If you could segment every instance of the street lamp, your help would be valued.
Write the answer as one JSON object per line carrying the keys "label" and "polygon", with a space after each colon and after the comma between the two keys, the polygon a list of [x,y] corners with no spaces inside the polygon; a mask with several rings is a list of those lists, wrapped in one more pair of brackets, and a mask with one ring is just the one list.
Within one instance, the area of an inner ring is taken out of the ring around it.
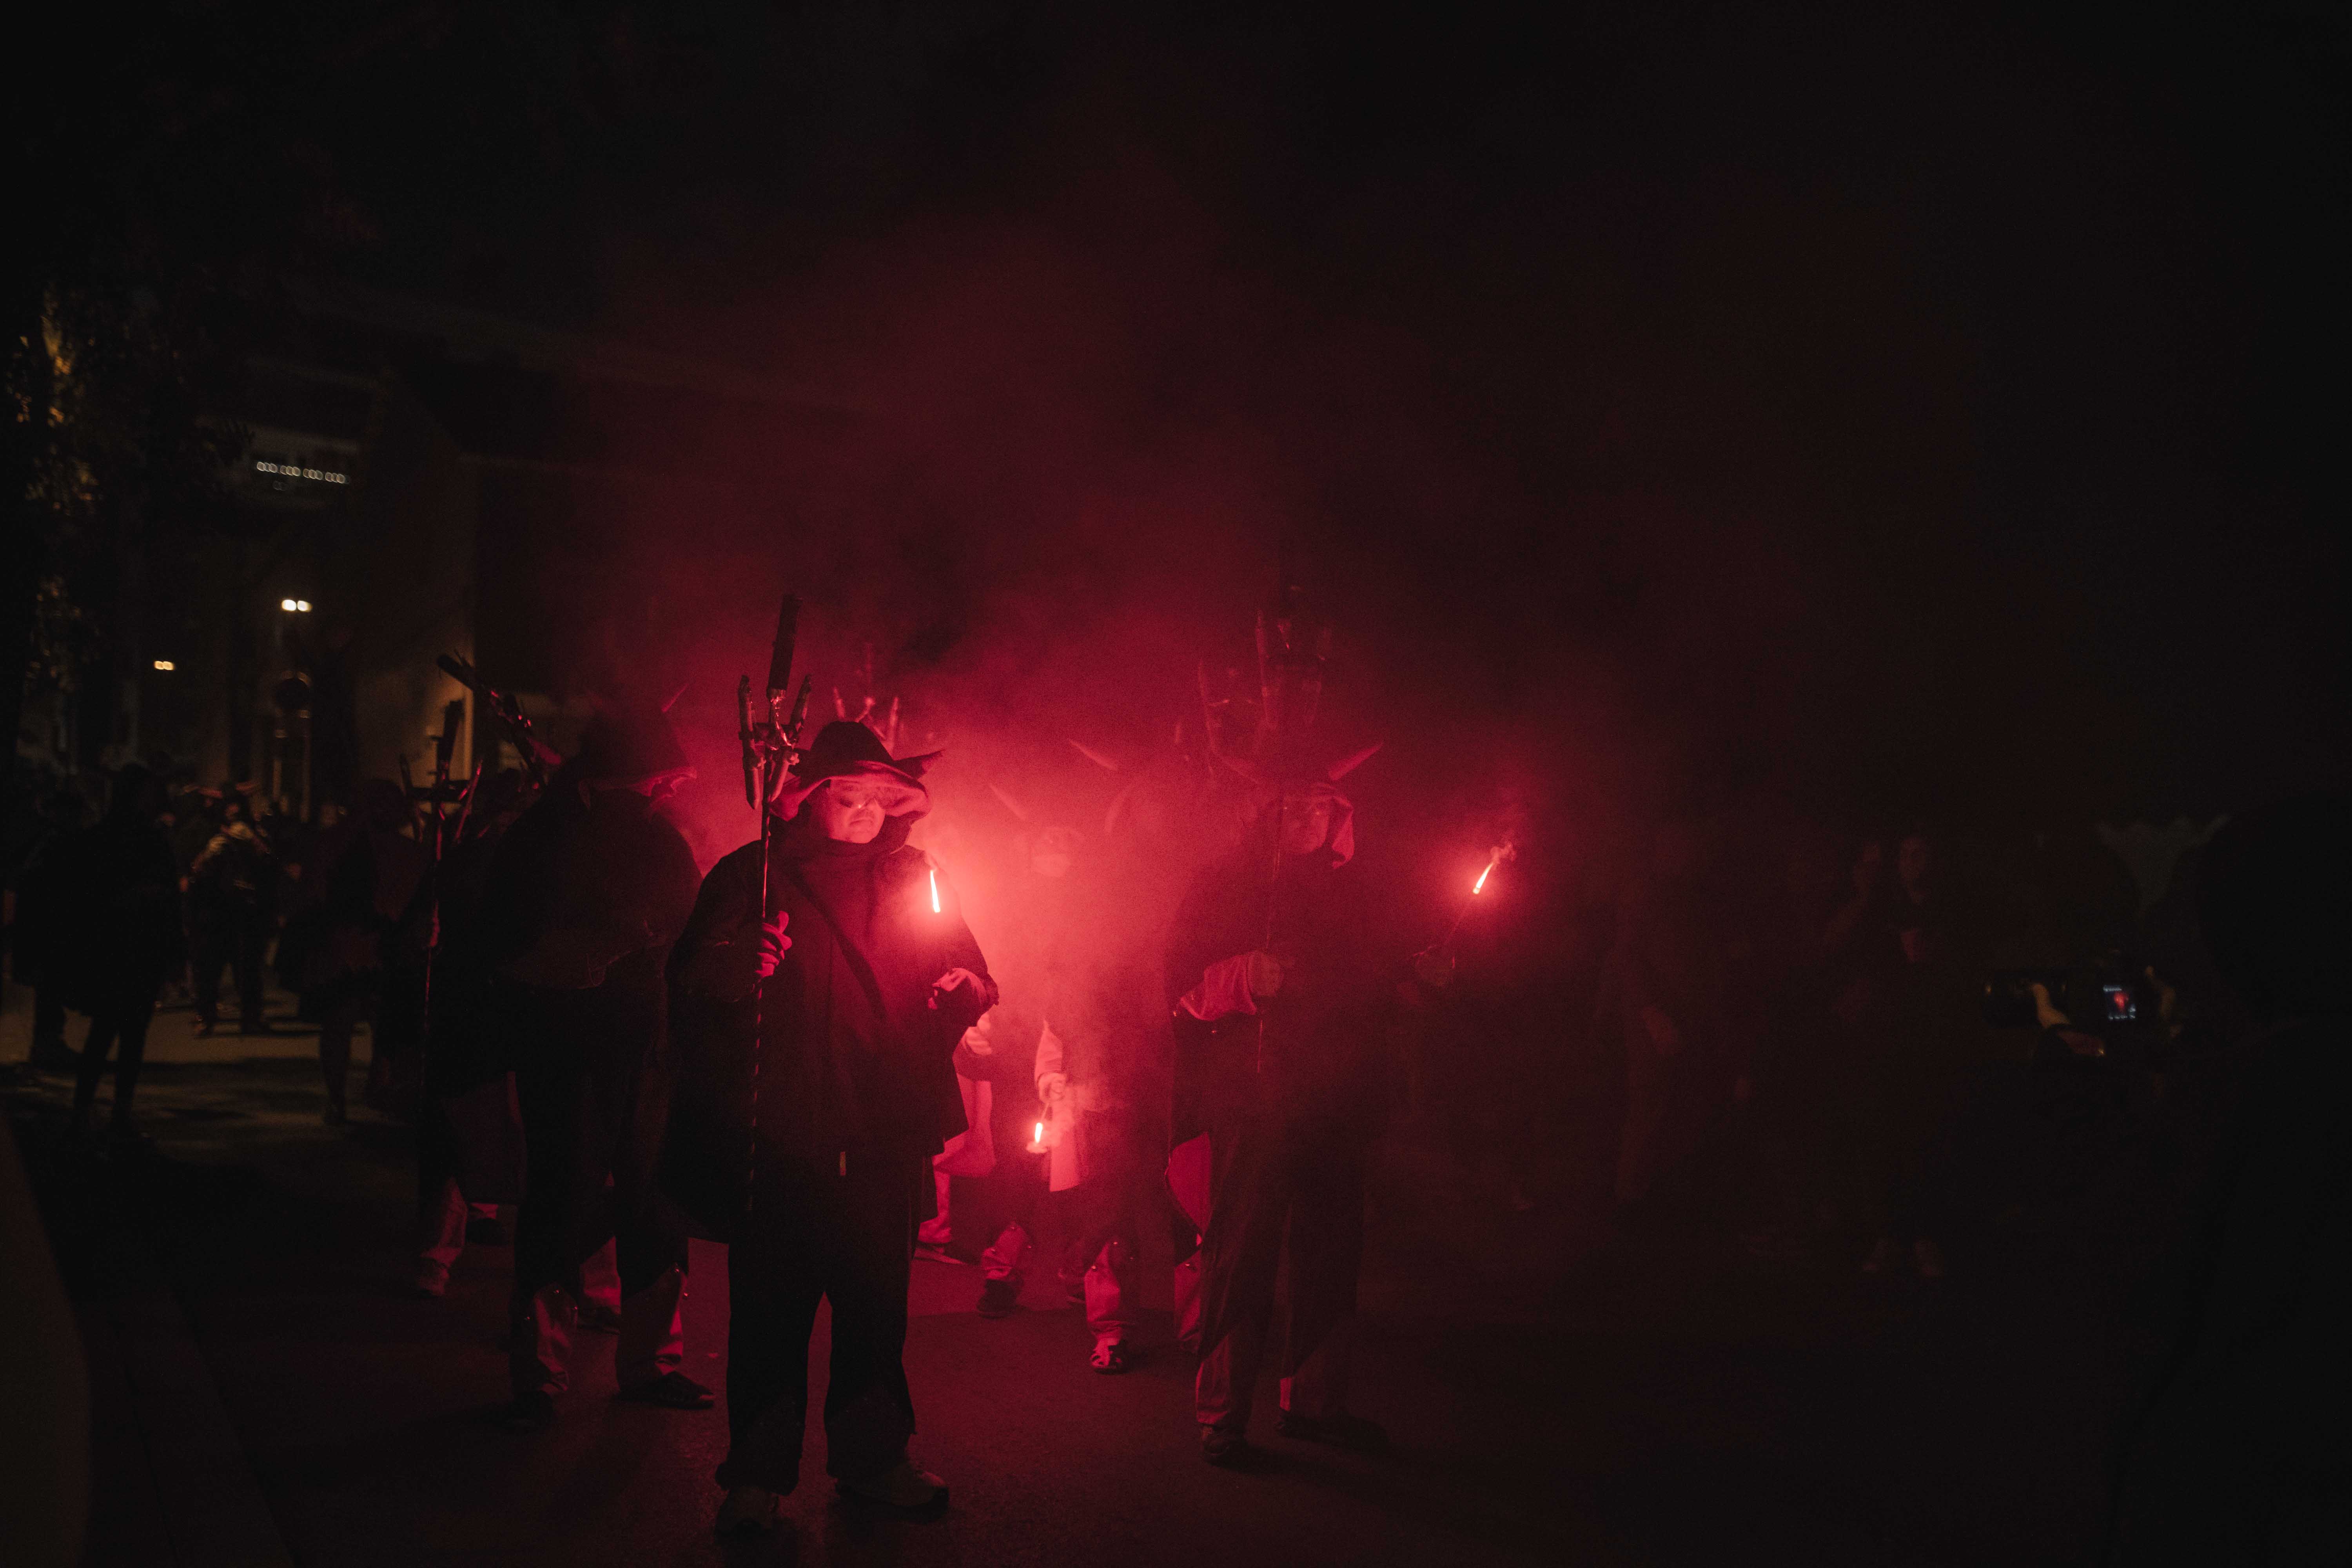
{"label": "street lamp", "polygon": [[288,613],[310,613],[313,605],[307,599],[283,598],[280,603],[280,611]]}
{"label": "street lamp", "polygon": [[152,661],[152,667],[155,670],[163,672],[173,672],[175,668],[174,661],[168,659],[157,659]]}

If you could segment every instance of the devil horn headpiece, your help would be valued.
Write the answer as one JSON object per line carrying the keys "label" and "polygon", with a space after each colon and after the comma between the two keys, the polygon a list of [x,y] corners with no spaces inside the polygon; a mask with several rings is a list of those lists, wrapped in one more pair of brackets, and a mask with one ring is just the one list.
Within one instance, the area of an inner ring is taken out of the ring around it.
{"label": "devil horn headpiece", "polygon": [[1275,590],[1257,617],[1255,636],[1257,672],[1254,702],[1241,685],[1239,670],[1227,670],[1223,698],[1204,660],[1196,670],[1209,753],[1235,773],[1263,787],[1296,781],[1333,784],[1359,767],[1380,749],[1380,742],[1335,756],[1329,742],[1317,733],[1326,670],[1333,645],[1333,628],[1309,613],[1287,544],[1280,554]]}

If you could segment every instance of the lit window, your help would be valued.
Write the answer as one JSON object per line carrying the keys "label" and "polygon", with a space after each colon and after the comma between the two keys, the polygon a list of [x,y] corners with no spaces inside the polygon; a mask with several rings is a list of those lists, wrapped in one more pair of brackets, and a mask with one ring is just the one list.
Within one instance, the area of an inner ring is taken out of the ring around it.
{"label": "lit window", "polygon": [[300,479],[316,482],[340,485],[348,483],[348,475],[342,472],[257,459],[254,464],[256,471],[289,479]]}

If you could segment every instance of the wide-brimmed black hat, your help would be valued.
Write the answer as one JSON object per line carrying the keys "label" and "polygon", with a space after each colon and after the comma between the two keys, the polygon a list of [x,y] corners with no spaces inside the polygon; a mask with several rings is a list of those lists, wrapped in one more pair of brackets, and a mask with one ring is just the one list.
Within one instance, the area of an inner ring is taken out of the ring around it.
{"label": "wide-brimmed black hat", "polygon": [[894,759],[875,732],[866,725],[856,721],[838,720],[824,726],[786,777],[776,799],[779,811],[790,817],[817,787],[835,778],[855,777],[896,786],[886,798],[886,814],[898,816],[929,808],[928,790],[921,781],[925,771],[941,753],[937,752]]}

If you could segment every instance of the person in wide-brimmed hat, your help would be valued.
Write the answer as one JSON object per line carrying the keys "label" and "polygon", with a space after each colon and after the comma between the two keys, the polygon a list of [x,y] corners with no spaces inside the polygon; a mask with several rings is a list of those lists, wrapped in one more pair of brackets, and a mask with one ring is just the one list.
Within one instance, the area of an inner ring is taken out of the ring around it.
{"label": "person in wide-brimmed hat", "polygon": [[767,1528],[798,1478],[808,1384],[808,1342],[819,1300],[832,1302],[832,1365],[824,1412],[828,1468],[845,1496],[912,1510],[943,1505],[947,1488],[907,1455],[915,1421],[903,1363],[910,1237],[932,1192],[929,1162],[965,1123],[950,1057],[959,1038],[998,998],[984,962],[936,867],[906,838],[930,802],[921,776],[931,757],[898,758],[861,722],[829,723],[772,795],[774,829],[713,867],[670,963],[678,1075],[664,1173],[664,1188],[709,1231],[730,1237],[729,1453],[717,1476],[730,1493],[718,1521],[722,1532]]}

